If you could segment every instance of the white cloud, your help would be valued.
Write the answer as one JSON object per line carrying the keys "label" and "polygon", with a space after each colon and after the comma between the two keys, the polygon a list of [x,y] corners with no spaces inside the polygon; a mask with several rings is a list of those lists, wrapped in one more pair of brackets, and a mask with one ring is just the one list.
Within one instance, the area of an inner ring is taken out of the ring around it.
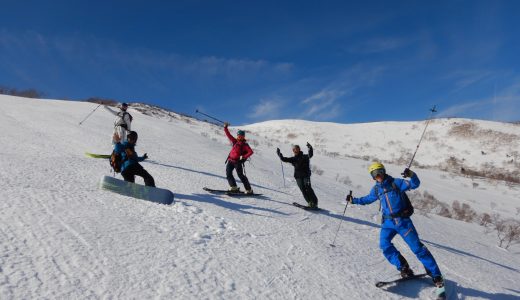
{"label": "white cloud", "polygon": [[249,115],[249,117],[257,119],[263,118],[272,119],[277,117],[280,113],[280,112],[282,105],[282,101],[278,99],[273,99],[269,100],[262,100],[257,104],[254,106],[253,110]]}
{"label": "white cloud", "polygon": [[301,103],[305,108],[305,109],[302,115],[303,118],[322,119],[330,119],[335,117],[339,115],[340,106],[337,102],[338,98],[345,94],[345,91],[335,90],[322,90],[301,101]]}
{"label": "white cloud", "polygon": [[254,77],[259,74],[285,74],[292,71],[293,64],[286,62],[275,62],[259,59],[208,56],[188,56],[142,48],[129,48],[110,41],[91,37],[48,37],[35,32],[12,33],[5,30],[0,30],[0,50],[14,53],[19,52],[25,53],[29,51],[41,55],[53,55],[53,58],[60,58],[70,61],[74,61],[75,65],[85,64],[98,66],[103,69],[110,68],[125,68],[131,72],[139,72],[146,76],[155,71],[166,71],[174,75],[180,76],[193,75],[197,76],[233,78],[239,79],[247,76]]}
{"label": "white cloud", "polygon": [[478,115],[480,118],[498,121],[516,121],[520,120],[520,78],[516,78],[513,83],[502,89],[492,96],[486,98],[478,99],[468,100],[461,104],[454,105],[439,111],[438,117],[461,117]]}

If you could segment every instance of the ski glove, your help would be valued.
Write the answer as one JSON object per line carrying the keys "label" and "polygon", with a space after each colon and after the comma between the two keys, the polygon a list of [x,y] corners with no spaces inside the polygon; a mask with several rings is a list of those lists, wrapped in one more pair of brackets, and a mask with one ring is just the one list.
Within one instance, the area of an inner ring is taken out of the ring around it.
{"label": "ski glove", "polygon": [[347,203],[352,204],[353,202],[353,196],[349,194],[346,199]]}
{"label": "ski glove", "polygon": [[309,149],[310,148],[312,147],[308,141],[306,145]]}
{"label": "ski glove", "polygon": [[224,122],[223,126],[224,124],[224,128],[227,128],[230,124],[228,122]]}
{"label": "ski glove", "polygon": [[281,152],[279,148],[277,148],[276,152],[278,156],[281,156]]}
{"label": "ski glove", "polygon": [[147,159],[148,157],[146,152],[143,156],[143,159]]}
{"label": "ski glove", "polygon": [[412,177],[414,174],[415,173],[408,168],[406,168],[401,175],[405,178],[410,177]]}

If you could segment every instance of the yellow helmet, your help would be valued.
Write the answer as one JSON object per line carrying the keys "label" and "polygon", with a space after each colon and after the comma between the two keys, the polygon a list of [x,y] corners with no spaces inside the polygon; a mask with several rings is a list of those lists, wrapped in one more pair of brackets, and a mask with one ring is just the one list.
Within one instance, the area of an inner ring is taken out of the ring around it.
{"label": "yellow helmet", "polygon": [[371,164],[368,169],[369,173],[372,173],[372,171],[380,169],[385,169],[384,165],[382,163],[378,162],[375,162]]}

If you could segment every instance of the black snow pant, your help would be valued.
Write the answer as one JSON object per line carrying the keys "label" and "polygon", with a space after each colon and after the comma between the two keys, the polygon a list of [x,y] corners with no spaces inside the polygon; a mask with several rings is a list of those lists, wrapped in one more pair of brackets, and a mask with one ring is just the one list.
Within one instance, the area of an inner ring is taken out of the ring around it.
{"label": "black snow pant", "polygon": [[135,175],[139,176],[143,178],[146,186],[156,187],[155,186],[154,178],[139,164],[137,162],[136,164],[132,164],[130,165],[123,171],[121,173],[125,181],[131,182],[134,183],[135,181]]}
{"label": "black snow pant", "polygon": [[231,187],[236,187],[237,185],[236,181],[233,175],[233,170],[236,169],[237,173],[238,176],[244,185],[245,190],[251,190],[251,186],[248,179],[245,175],[243,171],[243,167],[241,163],[239,162],[233,162],[229,160],[228,161],[226,167],[226,175],[228,182]]}
{"label": "black snow pant", "polygon": [[295,178],[298,186],[300,189],[306,201],[310,207],[317,207],[318,205],[318,199],[313,190],[311,184],[310,177],[306,177],[302,178]]}

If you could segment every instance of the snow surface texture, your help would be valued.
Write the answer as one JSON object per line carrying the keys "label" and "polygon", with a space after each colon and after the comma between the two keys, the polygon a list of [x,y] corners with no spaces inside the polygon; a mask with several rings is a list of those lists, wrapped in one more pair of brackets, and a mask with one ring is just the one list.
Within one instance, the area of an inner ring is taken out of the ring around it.
{"label": "snow surface texture", "polygon": [[[113,116],[101,108],[79,127],[78,123],[97,106],[91,103],[27,99],[0,95],[0,186],[1,190],[0,247],[0,299],[113,299],[371,299],[434,298],[434,292],[428,280],[409,282],[386,292],[373,285],[378,280],[395,278],[399,274],[384,258],[378,248],[379,205],[349,207],[343,218],[344,198],[351,188],[356,196],[364,195],[373,183],[366,171],[367,161],[351,158],[333,158],[317,153],[311,162],[324,171],[322,175],[313,174],[313,183],[322,212],[307,212],[291,205],[293,201],[304,202],[292,176],[292,166],[284,165],[286,187],[282,180],[282,170],[274,149],[278,146],[289,156],[290,144],[272,145],[262,136],[280,129],[286,137],[294,121],[277,121],[287,127],[276,128],[278,123],[253,125],[247,129],[258,128],[260,135],[248,134],[249,139],[258,140],[252,162],[247,164],[247,173],[255,191],[265,195],[261,198],[237,198],[208,194],[201,187],[226,188],[224,161],[230,148],[221,128],[172,113],[160,114],[143,106],[129,110],[135,118],[132,127],[140,133],[136,150],[141,155],[147,152],[150,158],[142,164],[154,176],[157,186],[173,190],[176,201],[170,206],[156,204],[111,193],[98,188],[99,177],[110,174],[109,161],[85,157],[83,152],[110,153]],[[483,234],[483,227],[433,215],[427,217],[416,214],[413,219],[424,242],[437,259],[446,278],[448,293],[452,299],[518,299],[520,295],[520,248],[515,246],[506,251],[496,247],[496,237],[492,234]],[[518,187],[482,180],[477,190],[471,186],[471,180],[434,170],[417,170],[423,184],[420,189],[431,191],[438,199],[469,201],[476,207],[489,210],[491,200],[496,204],[493,209],[513,216],[519,193]],[[409,140],[401,140],[403,133],[392,138],[412,147],[417,131],[411,131],[412,123],[390,123],[373,131],[390,137],[395,131],[392,126],[411,130]],[[394,242],[418,273],[422,268],[399,237]],[[315,139],[300,136],[290,142],[320,144]],[[396,175],[402,171],[403,165],[387,165],[389,173]],[[353,132],[375,128],[375,124],[358,124]],[[331,124],[314,123],[313,127],[327,133]],[[341,219],[343,221],[334,247],[329,247]],[[506,126],[497,123],[477,122],[481,128]],[[373,152],[386,144],[373,138]],[[424,164],[424,152],[417,157]]]}

